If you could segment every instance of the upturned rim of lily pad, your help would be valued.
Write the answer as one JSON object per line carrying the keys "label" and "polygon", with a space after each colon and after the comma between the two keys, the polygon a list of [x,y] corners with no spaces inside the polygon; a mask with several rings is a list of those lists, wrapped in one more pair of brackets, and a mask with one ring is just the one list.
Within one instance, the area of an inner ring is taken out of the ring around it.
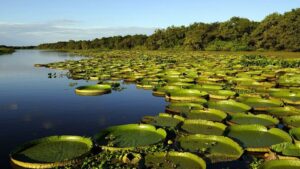
{"label": "upturned rim of lily pad", "polygon": [[[125,125],[120,125],[109,127],[101,131],[97,134],[94,136],[94,140],[97,145],[99,142],[99,140],[103,140],[104,138],[102,137],[106,137],[109,133],[116,131],[122,131],[127,132],[125,131],[131,129],[143,131],[149,131],[154,133],[160,136],[162,141],[166,138],[167,134],[165,130],[161,128],[156,128],[155,126],[148,124],[123,124]],[[105,150],[116,151],[128,150],[132,150],[138,147],[139,148],[144,148],[149,147],[149,146],[160,142],[154,142],[148,145],[135,146],[121,147],[116,147],[112,146],[104,145],[99,144],[100,147]]]}
{"label": "upturned rim of lily pad", "polygon": [[[236,142],[232,139],[228,137],[224,136],[211,135],[197,134],[190,134],[192,135],[182,136],[181,136],[177,139],[180,144],[182,141],[197,140],[207,140],[211,141],[216,144],[218,144],[214,142],[223,142],[223,143],[235,148],[235,149],[238,154],[236,155],[232,155],[224,154],[224,156],[234,156],[234,159],[237,159],[241,157],[244,152],[244,149]],[[187,149],[185,148],[181,146],[183,149]],[[207,155],[207,153],[204,153],[204,155]],[[223,161],[228,161],[226,160],[220,160]]]}
{"label": "upturned rim of lily pad", "polygon": [[[71,135],[62,135],[58,136],[50,136],[30,141],[24,144],[17,147],[9,154],[10,160],[12,164],[13,165],[26,168],[51,168],[64,166],[68,165],[73,164],[82,160],[82,158],[88,155],[93,147],[93,143],[91,139],[86,137]],[[88,149],[85,153],[81,154],[76,157],[75,158],[61,161],[53,162],[36,162],[22,161],[14,158],[15,155],[24,150],[36,145],[46,143],[56,142],[57,141],[70,141],[75,142],[73,141],[79,142],[86,145]]]}
{"label": "upturned rim of lily pad", "polygon": [[163,158],[170,156],[174,156],[185,157],[193,161],[199,165],[199,169],[206,169],[206,163],[203,159],[196,155],[192,153],[188,152],[182,152],[171,151],[167,152],[158,152],[150,153],[146,154],[145,159],[145,163],[146,163],[149,157],[149,156],[153,155],[151,156],[157,156]]}
{"label": "upturned rim of lily pad", "polygon": [[77,87],[75,90],[75,93],[79,95],[86,96],[94,96],[110,93],[111,91],[111,86],[106,84],[98,84],[94,85],[90,85]]}

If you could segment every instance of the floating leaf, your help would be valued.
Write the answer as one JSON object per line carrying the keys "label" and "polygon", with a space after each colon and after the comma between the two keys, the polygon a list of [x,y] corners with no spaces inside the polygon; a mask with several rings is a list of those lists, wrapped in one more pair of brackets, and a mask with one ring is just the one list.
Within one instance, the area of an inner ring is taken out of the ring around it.
{"label": "floating leaf", "polygon": [[184,130],[189,133],[198,134],[202,134],[219,135],[223,135],[223,133],[225,130],[227,126],[222,123],[215,122],[211,121],[196,119],[188,119],[184,121],[182,126],[180,127]]}
{"label": "floating leaf", "polygon": [[102,146],[102,148],[107,149],[114,150],[131,149],[135,147],[140,147],[147,146],[153,144],[158,143],[162,141],[166,138],[166,131],[162,129],[161,128],[157,129],[153,126],[148,124],[125,124],[127,125],[122,125],[110,127],[100,132],[99,134],[95,135],[95,140],[98,145]]}
{"label": "floating leaf", "polygon": [[272,128],[268,130],[265,126],[259,125],[233,125],[228,128],[228,131],[227,136],[228,136],[234,139],[240,143],[243,147],[248,148],[265,148],[275,144],[278,144],[284,142],[291,142],[292,140],[289,134],[280,129],[276,128]]}
{"label": "floating leaf", "polygon": [[154,152],[156,153],[151,153],[146,155],[145,158],[145,165],[147,168],[164,169],[206,169],[206,165],[205,161],[196,155],[186,152]]}
{"label": "floating leaf", "polygon": [[243,153],[243,150],[238,143],[227,137],[223,136],[206,135],[196,134],[197,135],[192,135],[180,137],[178,140],[182,148],[187,151],[196,152],[202,154],[214,162],[238,160]]}

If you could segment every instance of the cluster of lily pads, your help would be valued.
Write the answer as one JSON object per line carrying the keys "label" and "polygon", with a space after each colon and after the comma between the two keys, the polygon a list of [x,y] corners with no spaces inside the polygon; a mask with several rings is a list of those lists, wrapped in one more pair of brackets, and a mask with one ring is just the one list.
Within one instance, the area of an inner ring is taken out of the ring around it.
{"label": "cluster of lily pads", "polygon": [[[106,129],[97,134],[92,139],[75,136],[53,136],[28,143],[15,150],[10,156],[13,164],[24,167],[39,168],[66,166],[79,166],[83,168],[136,168],[206,168],[206,164],[211,164],[238,160],[247,154],[253,154],[266,160],[260,167],[264,169],[287,168],[300,168],[300,97],[300,68],[289,68],[273,65],[258,66],[252,65],[245,66],[241,63],[243,56],[207,55],[158,55],[137,54],[122,56],[105,56],[95,57],[74,61],[59,62],[42,65],[35,65],[55,69],[68,70],[68,78],[102,81],[94,85],[77,87],[74,92],[79,95],[100,95],[110,93],[113,86],[118,85],[119,80],[125,83],[135,83],[137,87],[153,91],[153,96],[164,97],[169,103],[165,111],[155,116],[146,116],[142,118],[140,123],[115,126]],[[51,149],[54,154],[44,153]],[[60,155],[53,155],[60,151]]]}

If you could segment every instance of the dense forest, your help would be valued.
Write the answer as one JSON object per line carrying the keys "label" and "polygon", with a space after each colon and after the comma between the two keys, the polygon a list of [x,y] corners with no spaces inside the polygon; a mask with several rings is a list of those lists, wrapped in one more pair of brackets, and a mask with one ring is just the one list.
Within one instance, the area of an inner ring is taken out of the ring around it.
{"label": "dense forest", "polygon": [[154,50],[163,49],[181,49],[196,50],[219,51],[239,51],[262,50],[277,50],[300,51],[300,8],[282,14],[274,13],[269,15],[260,22],[255,22],[245,18],[233,17],[229,20],[224,22],[206,23],[194,23],[188,26],[172,26],[165,29],[157,29],[151,36],[141,35],[132,35],[122,36],[104,37],[104,38],[85,41],[77,41],[71,40],[67,42],[62,42],[43,44],[39,45],[39,48],[44,49],[73,49],[77,50],[84,49],[144,49]]}

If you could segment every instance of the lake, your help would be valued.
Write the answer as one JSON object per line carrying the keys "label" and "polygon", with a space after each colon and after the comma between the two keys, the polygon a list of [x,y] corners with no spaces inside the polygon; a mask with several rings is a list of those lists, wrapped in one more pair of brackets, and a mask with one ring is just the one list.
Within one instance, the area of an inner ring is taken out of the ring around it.
{"label": "lake", "polygon": [[[61,71],[44,68],[36,68],[33,64],[42,63],[46,63],[83,58],[79,56],[72,56],[67,53],[59,52],[36,50],[17,50],[15,53],[7,55],[0,55],[0,139],[0,160],[1,168],[10,168],[8,156],[10,151],[19,145],[31,140],[52,135],[71,135],[92,136],[101,130],[109,126],[121,124],[134,123],[138,123],[143,116],[148,115],[154,115],[164,111],[166,104],[164,98],[154,97],[151,90],[147,90],[137,89],[135,85],[131,84],[121,84],[125,89],[121,91],[113,91],[111,94],[99,96],[79,96],[74,93],[75,88],[81,85],[92,84],[96,84],[96,81],[75,80],[69,79],[65,76],[66,71]],[[47,73],[56,74],[56,78],[49,78]]]}

